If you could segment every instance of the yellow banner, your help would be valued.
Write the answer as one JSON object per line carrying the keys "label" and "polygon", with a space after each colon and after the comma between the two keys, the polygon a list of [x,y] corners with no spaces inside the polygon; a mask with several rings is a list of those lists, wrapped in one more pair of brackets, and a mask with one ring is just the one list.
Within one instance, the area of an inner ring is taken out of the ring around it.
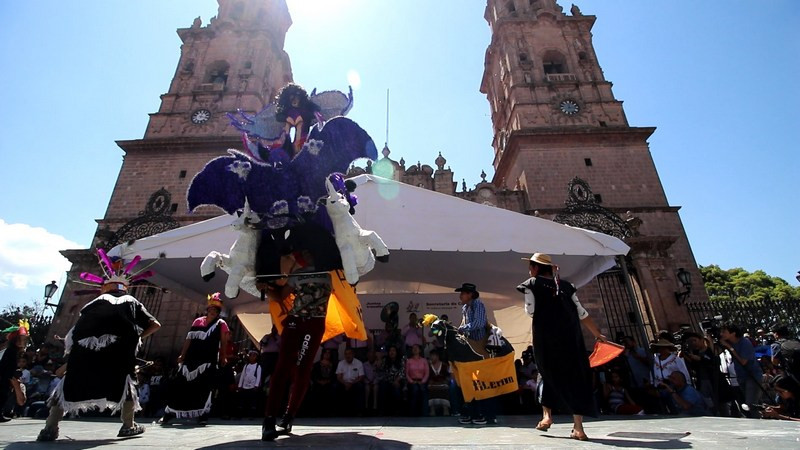
{"label": "yellow banner", "polygon": [[461,388],[465,401],[480,400],[498,396],[517,391],[518,387],[514,362],[515,355],[513,352],[508,355],[471,362],[453,362],[455,378]]}

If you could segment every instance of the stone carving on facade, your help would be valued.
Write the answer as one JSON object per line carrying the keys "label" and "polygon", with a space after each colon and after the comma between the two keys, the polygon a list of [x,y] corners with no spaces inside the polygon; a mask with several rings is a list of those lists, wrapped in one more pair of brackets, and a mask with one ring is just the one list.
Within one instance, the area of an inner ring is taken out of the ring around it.
{"label": "stone carving on facade", "polygon": [[596,200],[587,182],[575,176],[568,185],[568,198],[565,202],[565,208],[554,217],[553,221],[564,224],[599,232],[623,239],[631,237],[631,231],[626,222],[610,210],[599,205]]}
{"label": "stone carving on facade", "polygon": [[151,195],[146,205],[144,210],[139,212],[139,216],[120,227],[106,242],[102,247],[110,249],[119,244],[132,241],[176,228],[181,225],[171,217],[171,194],[163,187]]}

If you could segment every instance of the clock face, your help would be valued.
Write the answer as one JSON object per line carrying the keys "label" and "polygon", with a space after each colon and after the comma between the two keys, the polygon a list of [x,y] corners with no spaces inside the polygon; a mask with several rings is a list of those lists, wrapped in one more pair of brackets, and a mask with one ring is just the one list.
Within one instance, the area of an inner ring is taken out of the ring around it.
{"label": "clock face", "polygon": [[478,194],[480,194],[478,195],[484,199],[488,199],[491,198],[492,194],[490,190],[488,189],[481,189]]}
{"label": "clock face", "polygon": [[211,112],[206,109],[199,109],[192,113],[191,118],[192,123],[197,124],[202,124],[207,122],[211,117]]}
{"label": "clock face", "polygon": [[563,101],[559,104],[559,110],[566,115],[574,115],[580,112],[580,107],[576,101],[567,99]]}

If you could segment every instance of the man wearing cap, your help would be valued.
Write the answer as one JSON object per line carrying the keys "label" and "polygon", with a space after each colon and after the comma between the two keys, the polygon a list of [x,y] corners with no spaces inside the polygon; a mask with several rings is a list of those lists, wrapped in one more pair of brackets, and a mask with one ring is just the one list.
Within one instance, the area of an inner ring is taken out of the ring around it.
{"label": "man wearing cap", "polygon": [[[475,284],[471,283],[463,283],[461,287],[455,289],[454,291],[459,293],[459,298],[462,304],[462,323],[457,330],[466,337],[473,350],[485,357],[489,357],[486,347],[488,338],[486,310]],[[463,424],[471,423],[477,425],[496,424],[496,401],[493,397],[483,400],[474,400],[464,404],[464,411],[458,421]]]}
{"label": "man wearing cap", "polygon": [[553,422],[552,408],[573,414],[573,430],[570,437],[579,440],[588,440],[583,428],[583,415],[589,415],[595,417],[597,413],[592,391],[592,375],[580,324],[584,325],[598,340],[606,340],[594,322],[579,302],[573,285],[557,278],[557,267],[553,264],[549,255],[536,253],[529,258],[522,259],[528,261],[530,278],[517,286],[517,290],[524,294],[526,313],[533,318],[533,335],[534,355],[543,383],[541,398],[543,417],[536,427],[539,431],[547,431]]}
{"label": "man wearing cap", "polygon": [[466,336],[474,350],[486,357],[490,356],[486,351],[487,329],[486,331],[487,322],[485,306],[479,297],[480,293],[476,290],[476,285],[471,283],[463,283],[461,287],[455,289],[455,292],[461,293],[459,297],[462,304],[462,322],[458,329],[458,331]]}

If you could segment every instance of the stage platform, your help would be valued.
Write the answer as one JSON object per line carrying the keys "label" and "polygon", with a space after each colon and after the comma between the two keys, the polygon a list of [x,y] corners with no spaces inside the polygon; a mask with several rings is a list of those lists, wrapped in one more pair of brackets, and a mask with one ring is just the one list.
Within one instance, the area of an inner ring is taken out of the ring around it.
{"label": "stage platform", "polygon": [[800,449],[800,423],[774,420],[756,420],[708,417],[697,418],[642,416],[631,418],[605,417],[595,420],[587,420],[585,427],[591,441],[579,442],[568,438],[571,428],[570,417],[558,416],[555,424],[547,433],[533,429],[537,419],[531,416],[501,416],[496,426],[459,425],[455,417],[409,418],[366,418],[298,419],[291,436],[283,436],[271,444],[260,441],[260,420],[212,421],[205,427],[178,423],[165,427],[144,423],[148,429],[143,435],[127,438],[116,438],[120,424],[119,419],[75,419],[62,422],[59,440],[51,443],[38,443],[34,441],[45,421],[24,418],[0,424],[0,447],[11,450],[44,448],[63,449],[111,448],[116,449],[140,448],[181,449],[309,448],[344,449],[452,449],[470,447],[485,449],[552,448],[606,448],[611,447],[661,449]]}

